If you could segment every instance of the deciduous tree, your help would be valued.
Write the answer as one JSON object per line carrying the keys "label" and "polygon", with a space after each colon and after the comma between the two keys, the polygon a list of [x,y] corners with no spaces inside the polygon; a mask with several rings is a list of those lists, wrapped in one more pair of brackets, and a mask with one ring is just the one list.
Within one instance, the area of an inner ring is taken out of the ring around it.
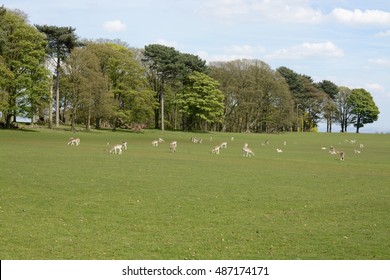
{"label": "deciduous tree", "polygon": [[364,89],[360,88],[358,89],[354,89],[348,97],[347,100],[348,105],[352,108],[351,113],[355,115],[354,121],[354,125],[356,128],[356,133],[359,133],[359,129],[365,125],[365,124],[372,123],[377,120],[380,112],[373,99],[372,95]]}

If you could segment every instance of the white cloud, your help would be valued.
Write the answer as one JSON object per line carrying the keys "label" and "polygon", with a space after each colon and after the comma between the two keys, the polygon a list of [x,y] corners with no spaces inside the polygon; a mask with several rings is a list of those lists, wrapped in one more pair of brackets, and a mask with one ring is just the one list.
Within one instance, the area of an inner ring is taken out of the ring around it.
{"label": "white cloud", "polygon": [[312,43],[306,42],[305,43],[287,48],[278,50],[273,53],[267,55],[266,57],[270,59],[284,59],[282,58],[292,59],[317,56],[315,57],[342,57],[344,54],[343,50],[338,47],[332,42]]}
{"label": "white cloud", "polygon": [[222,0],[209,0],[203,7],[202,12],[223,20],[229,23],[239,20],[264,20],[277,22],[300,23],[320,23],[330,19],[345,24],[359,24],[382,25],[390,25],[390,13],[385,11],[376,9],[363,11],[359,9],[349,10],[341,8],[335,8],[329,13],[324,12],[323,10],[314,8],[308,0]]}
{"label": "white cloud", "polygon": [[376,83],[368,83],[370,84],[366,84],[365,87],[368,91],[372,91],[374,95],[378,96],[378,98],[382,98],[381,97],[386,99],[390,99],[390,92],[386,91],[386,89],[383,85]]}
{"label": "white cloud", "polygon": [[175,48],[176,50],[179,46],[179,44],[175,41],[171,41],[164,39],[161,38],[157,39],[155,43],[158,44],[166,46]]}
{"label": "white cloud", "polygon": [[381,58],[377,58],[375,59],[370,59],[368,60],[370,64],[374,64],[380,66],[390,66],[390,59]]}
{"label": "white cloud", "polygon": [[263,20],[269,20],[279,22],[288,22],[313,23],[318,23],[324,18],[324,14],[319,10],[311,8],[308,4],[308,0],[259,0],[216,0],[212,1],[208,1],[206,5],[202,8],[204,13],[213,15],[217,18],[230,21],[246,19]]}
{"label": "white cloud", "polygon": [[223,48],[223,51],[219,52],[220,54],[216,55],[210,54],[205,51],[200,51],[196,54],[203,59],[209,62],[214,61],[230,61],[240,59],[253,59],[257,58],[267,50],[261,45],[254,46],[248,45],[233,45],[229,46]]}
{"label": "white cloud", "polygon": [[386,30],[388,31],[383,31],[376,34],[374,34],[378,37],[390,37],[390,30]]}
{"label": "white cloud", "polygon": [[114,20],[112,21],[108,21],[103,24],[103,28],[107,31],[112,32],[120,32],[125,31],[127,30],[127,26],[119,20]]}
{"label": "white cloud", "polygon": [[332,10],[331,16],[335,18],[339,22],[347,24],[359,24],[382,25],[390,25],[390,13],[385,11],[377,10],[367,10],[363,11],[359,9],[352,10],[354,11],[339,8]]}

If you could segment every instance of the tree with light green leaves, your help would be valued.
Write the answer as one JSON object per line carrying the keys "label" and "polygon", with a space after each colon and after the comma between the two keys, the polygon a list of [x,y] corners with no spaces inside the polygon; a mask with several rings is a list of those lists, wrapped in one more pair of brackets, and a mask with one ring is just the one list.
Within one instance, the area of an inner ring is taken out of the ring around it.
{"label": "tree with light green leaves", "polygon": [[276,71],[272,70],[270,66],[261,61],[257,60],[242,59],[226,62],[215,62],[210,64],[210,76],[220,82],[220,88],[223,92],[225,96],[225,104],[224,121],[222,131],[251,132],[265,132],[289,130],[295,119],[293,113],[293,104],[292,97],[285,79]]}
{"label": "tree with light green leaves", "polygon": [[348,97],[347,102],[351,108],[351,113],[355,116],[353,125],[356,127],[356,133],[359,133],[359,129],[366,124],[372,123],[377,120],[380,112],[373,99],[372,95],[364,89],[360,88],[358,89],[354,89]]}
{"label": "tree with light green leaves", "polygon": [[222,122],[224,110],[224,102],[223,104],[224,97],[223,93],[219,90],[219,83],[205,74],[195,71],[187,77],[185,85],[182,91],[177,95],[177,102],[180,112],[184,114],[185,126],[188,130],[199,129],[206,131],[210,124]]}
{"label": "tree with light green leaves", "polygon": [[37,29],[29,24],[26,15],[19,11],[10,11],[0,6],[0,101],[0,109],[3,115],[5,128],[10,128],[12,121],[16,121],[16,117],[20,115],[25,116],[34,117],[49,91],[48,81],[49,73],[46,69],[44,64],[45,60],[45,51],[46,41],[44,35],[40,33]]}

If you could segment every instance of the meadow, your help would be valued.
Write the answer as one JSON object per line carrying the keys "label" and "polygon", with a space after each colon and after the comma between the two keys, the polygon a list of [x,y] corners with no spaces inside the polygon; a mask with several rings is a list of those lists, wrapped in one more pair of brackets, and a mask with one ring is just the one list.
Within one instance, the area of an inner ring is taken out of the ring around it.
{"label": "meadow", "polygon": [[[297,133],[271,134],[193,133],[147,130],[143,133],[100,131],[71,133],[65,130],[0,130],[0,259],[158,259],[279,259],[332,259],[390,259],[390,135],[386,134]],[[109,154],[110,147],[123,141],[128,141],[128,149],[121,155]],[[332,146],[347,153],[344,161],[322,149]],[[226,141],[229,146],[218,155],[210,154],[212,147]],[[241,148],[247,142],[255,153],[255,157],[243,157]],[[70,136],[81,138],[80,146],[67,146]],[[170,153],[168,147],[172,140],[178,141],[177,153]],[[166,140],[157,147],[152,147],[151,142],[160,137]],[[192,137],[203,137],[202,145],[188,141]],[[283,149],[283,153],[276,153],[277,148]],[[262,145],[268,139],[270,145]]]}

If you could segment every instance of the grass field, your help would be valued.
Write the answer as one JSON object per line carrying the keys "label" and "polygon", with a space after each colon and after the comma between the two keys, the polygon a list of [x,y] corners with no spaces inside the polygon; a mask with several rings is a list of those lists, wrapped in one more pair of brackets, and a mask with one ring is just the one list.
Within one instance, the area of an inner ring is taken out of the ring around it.
{"label": "grass field", "polygon": [[[0,259],[282,259],[390,259],[390,135],[302,133],[293,133],[276,135],[215,133],[202,134],[148,130],[141,134],[125,132],[100,131],[71,133],[67,131],[41,129],[32,131],[0,131]],[[110,154],[107,142],[115,144],[128,141],[128,150],[121,155]],[[347,152],[344,163],[320,148],[332,146]],[[224,141],[228,141],[228,147],[218,155],[210,154],[211,148]],[[255,157],[243,158],[241,148],[247,142],[255,153]],[[67,146],[67,140],[72,136],[80,137],[81,145],[77,147]],[[177,153],[169,153],[168,142],[178,140]],[[204,138],[203,144],[194,144],[189,141],[191,136]],[[151,142],[159,137],[167,141],[153,148]],[[260,145],[267,139],[271,142],[265,146]],[[360,154],[355,154],[354,149],[362,150]],[[283,149],[283,153],[277,153],[276,148]],[[361,142],[365,148],[358,148]]]}

